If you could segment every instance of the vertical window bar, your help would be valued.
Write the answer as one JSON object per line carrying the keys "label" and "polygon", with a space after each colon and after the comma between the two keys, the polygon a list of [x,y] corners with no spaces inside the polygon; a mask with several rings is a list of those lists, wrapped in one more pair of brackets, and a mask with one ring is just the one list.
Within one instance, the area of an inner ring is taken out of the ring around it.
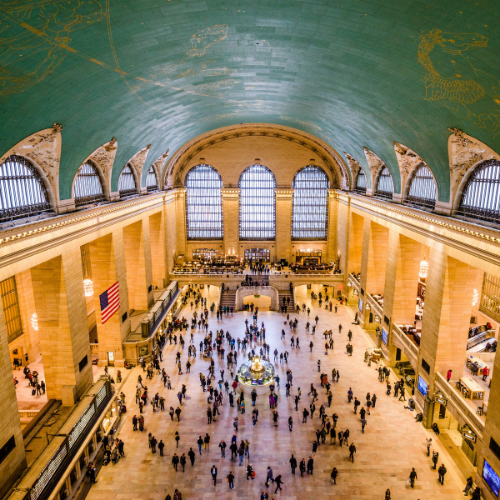
{"label": "vertical window bar", "polygon": [[427,166],[423,164],[417,167],[410,181],[409,191],[408,195],[404,201],[405,204],[416,207],[429,209],[433,210],[435,206],[437,192],[435,180],[430,170]]}
{"label": "vertical window bar", "polygon": [[138,194],[135,176],[131,166],[127,164],[122,171],[119,178],[118,187],[121,198],[136,195]]}
{"label": "vertical window bar", "polygon": [[356,180],[356,184],[354,190],[356,193],[364,195],[366,194],[367,185],[367,181],[366,176],[363,170],[359,170]]}
{"label": "vertical window bar", "polygon": [[17,289],[15,277],[12,277],[0,282],[0,290],[5,323],[8,337],[8,342],[11,342],[23,334],[23,331],[21,319],[18,298]]}
{"label": "vertical window bar", "polygon": [[80,167],[75,180],[74,191],[75,206],[78,207],[94,203],[97,203],[105,200],[104,192],[100,175],[94,164],[90,162],[87,162]]}
{"label": "vertical window bar", "polygon": [[392,177],[389,170],[388,170],[387,166],[383,166],[380,171],[377,181],[375,193],[376,196],[386,198],[392,200],[392,196],[394,190]]}
{"label": "vertical window bar", "polygon": [[156,173],[153,166],[152,165],[148,171],[148,172],[146,180],[146,185],[148,193],[151,192],[158,191],[158,185]]}

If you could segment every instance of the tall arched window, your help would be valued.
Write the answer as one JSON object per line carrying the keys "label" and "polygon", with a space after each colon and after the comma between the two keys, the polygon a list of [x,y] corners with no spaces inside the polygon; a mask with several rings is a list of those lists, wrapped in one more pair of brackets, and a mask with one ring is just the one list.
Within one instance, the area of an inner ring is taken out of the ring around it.
{"label": "tall arched window", "polygon": [[416,168],[410,181],[408,195],[404,201],[405,204],[422,208],[434,210],[437,196],[437,192],[435,180],[429,168],[426,165],[422,164]]}
{"label": "tall arched window", "polygon": [[472,217],[496,223],[500,223],[500,162],[496,160],[488,160],[476,167],[468,179],[463,192],[458,212],[461,215]]}
{"label": "tall arched window", "polygon": [[74,185],[74,198],[76,207],[83,206],[88,204],[95,203],[105,200],[105,197],[101,180],[98,170],[91,162],[87,162],[81,166],[77,174]]}
{"label": "tall arched window", "polygon": [[46,187],[40,175],[34,166],[27,160],[21,156],[12,155],[7,158],[4,163],[0,165],[0,222],[39,214],[51,210]]}
{"label": "tall arched window", "polygon": [[153,192],[158,190],[158,185],[156,173],[153,166],[151,166],[149,170],[147,175],[146,182],[147,191],[149,192]]}
{"label": "tall arched window", "polygon": [[392,177],[389,170],[388,170],[387,166],[383,166],[378,176],[377,181],[375,195],[381,197],[392,199],[393,192],[394,190]]}
{"label": "tall arched window", "polygon": [[222,199],[221,193],[222,181],[219,172],[209,165],[204,164],[200,164],[191,169],[188,173],[185,180],[186,192],[186,215],[187,239],[223,239]]}
{"label": "tall arched window", "polygon": [[299,170],[294,177],[293,185],[294,191],[293,195],[292,216],[292,238],[298,240],[313,240],[326,239],[327,235],[327,214],[329,181],[327,176],[322,169],[314,165],[310,165]]}
{"label": "tall arched window", "polygon": [[118,187],[121,198],[138,194],[137,192],[136,179],[133,171],[131,165],[127,164],[122,171],[118,183]]}
{"label": "tall arched window", "polygon": [[366,176],[363,170],[360,169],[357,176],[356,181],[356,185],[354,191],[357,193],[362,194],[366,194],[367,184]]}
{"label": "tall arched window", "polygon": [[240,239],[251,240],[271,240],[275,238],[275,215],[276,211],[275,200],[275,192],[276,182],[273,173],[266,167],[262,165],[256,164],[249,167],[241,174],[239,182],[240,192],[240,225],[239,227]]}

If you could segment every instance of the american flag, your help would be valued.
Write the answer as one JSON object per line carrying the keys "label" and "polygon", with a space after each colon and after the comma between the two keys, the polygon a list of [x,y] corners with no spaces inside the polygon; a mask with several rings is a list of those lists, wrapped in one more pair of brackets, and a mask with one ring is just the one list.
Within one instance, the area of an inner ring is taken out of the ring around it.
{"label": "american flag", "polygon": [[119,309],[120,302],[119,301],[119,284],[120,283],[116,282],[104,292],[100,296],[101,318],[102,324],[106,323],[109,318]]}

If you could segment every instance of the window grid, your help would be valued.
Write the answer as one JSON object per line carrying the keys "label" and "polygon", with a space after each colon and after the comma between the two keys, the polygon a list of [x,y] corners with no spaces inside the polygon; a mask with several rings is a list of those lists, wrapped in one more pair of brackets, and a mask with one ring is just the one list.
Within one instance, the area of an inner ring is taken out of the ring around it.
{"label": "window grid", "polygon": [[51,209],[46,188],[44,182],[34,166],[28,160],[19,156],[13,155],[8,157],[0,167],[0,222],[40,214]]}
{"label": "window grid", "polygon": [[100,176],[95,166],[91,163],[87,162],[80,167],[75,180],[74,190],[75,204],[76,207],[83,206],[88,204],[100,202],[105,200],[105,197]]}
{"label": "window grid", "polygon": [[262,248],[251,248],[249,249],[245,249],[244,254],[245,261],[254,263],[255,262],[264,262],[262,263],[270,262],[270,250]]}
{"label": "window grid", "polygon": [[472,217],[496,223],[500,223],[500,163],[496,160],[489,160],[479,165],[472,173],[467,182],[462,195],[458,213],[460,215]]}
{"label": "window grid", "polygon": [[436,201],[436,195],[437,193],[435,180],[429,168],[425,165],[420,165],[415,171],[410,181],[410,183],[408,195],[404,203],[410,205],[422,208],[434,209]]}
{"label": "window grid", "polygon": [[196,239],[206,240],[223,239],[223,233],[222,194],[221,196],[222,180],[218,171],[209,165],[201,164],[196,166],[188,172],[185,182],[186,190],[186,216],[187,238],[192,240]]}
{"label": "window grid", "polygon": [[8,339],[8,342],[11,342],[23,334],[18,297],[16,282],[15,277],[12,277],[0,282],[0,290],[4,315],[4,319],[6,327]]}
{"label": "window grid", "polygon": [[500,321],[500,278],[486,273],[484,274],[483,284],[479,310],[489,315],[495,320]]}
{"label": "window grid", "polygon": [[328,177],[322,169],[314,165],[310,165],[298,171],[294,178],[293,185],[294,191],[293,195],[292,214],[292,239],[297,240],[326,240],[327,234],[328,196],[329,182]]}
{"label": "window grid", "polygon": [[126,165],[122,171],[119,180],[118,185],[119,193],[121,198],[137,194],[137,189],[135,176],[132,169],[130,165]]}
{"label": "window grid", "polygon": [[153,166],[151,166],[148,172],[146,180],[146,185],[148,193],[153,192],[158,190],[158,186],[156,173]]}
{"label": "window grid", "polygon": [[367,184],[366,176],[363,170],[359,170],[356,180],[356,185],[354,191],[359,194],[366,194]]}
{"label": "window grid", "polygon": [[266,167],[262,165],[256,164],[247,168],[241,175],[239,183],[240,191],[240,222],[239,229],[240,239],[245,240],[273,240],[275,237],[276,206],[275,201],[275,194],[276,182],[273,173]]}
{"label": "window grid", "polygon": [[392,177],[389,170],[388,170],[387,166],[383,166],[381,170],[377,182],[377,187],[374,195],[385,198],[392,200],[392,196],[394,190]]}

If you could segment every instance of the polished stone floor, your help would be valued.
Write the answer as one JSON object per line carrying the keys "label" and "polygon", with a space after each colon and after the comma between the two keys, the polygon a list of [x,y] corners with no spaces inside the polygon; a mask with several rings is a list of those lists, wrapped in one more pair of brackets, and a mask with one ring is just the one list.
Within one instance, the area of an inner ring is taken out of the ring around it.
{"label": "polished stone floor", "polygon": [[[131,418],[138,410],[134,397],[139,367],[132,370],[123,384],[129,410],[122,418],[118,436],[124,440],[126,457],[115,464],[102,468],[89,496],[90,500],[106,500],[132,498],[163,499],[177,488],[183,493],[183,499],[220,498],[239,498],[258,499],[263,491],[267,467],[271,465],[275,477],[282,474],[283,490],[275,495],[274,488],[268,487],[269,498],[307,499],[313,497],[368,500],[383,499],[386,488],[391,490],[392,499],[455,500],[462,496],[464,478],[442,444],[433,439],[434,446],[448,470],[444,486],[439,485],[437,474],[426,454],[425,438],[436,437],[414,421],[415,413],[404,408],[404,403],[385,395],[385,384],[379,382],[375,365],[368,367],[363,360],[365,349],[374,345],[369,336],[358,327],[351,324],[354,314],[348,307],[339,307],[338,313],[320,310],[315,300],[311,312],[311,318],[318,314],[320,322],[315,336],[305,331],[306,314],[298,314],[299,325],[295,336],[301,340],[301,350],[290,348],[291,330],[285,326],[286,340],[282,342],[280,334],[285,317],[275,312],[262,312],[257,320],[266,324],[266,338],[272,350],[289,351],[289,365],[293,372],[292,397],[286,399],[284,386],[286,366],[277,364],[276,368],[281,377],[278,430],[273,427],[267,397],[258,397],[259,420],[256,426],[252,427],[250,399],[246,397],[247,413],[241,415],[225,401],[216,423],[207,424],[206,397],[199,384],[199,372],[207,373],[208,362],[197,357],[189,374],[178,375],[173,361],[179,348],[167,345],[164,350],[163,365],[171,376],[174,390],[165,390],[158,377],[148,383],[150,394],[158,392],[165,395],[167,408],[179,405],[176,395],[182,384],[187,384],[187,398],[182,409],[180,422],[171,421],[168,413],[152,413],[150,405],[145,412],[145,432],[132,432]],[[349,461],[347,447],[321,445],[316,453],[312,454],[312,443],[319,425],[318,410],[322,403],[326,404],[325,391],[320,387],[317,369],[318,358],[324,371],[330,375],[333,367],[340,370],[340,382],[333,385],[333,403],[327,414],[339,413],[338,430],[350,429],[350,440],[357,448],[354,464]],[[226,458],[222,460],[217,445],[223,438],[229,446],[233,433],[232,420],[238,414],[240,422],[237,440],[246,439],[250,441],[250,460],[245,459],[244,465],[251,463],[256,473],[255,481],[246,480],[245,468],[230,461],[230,452],[226,449]],[[378,398],[363,435],[359,418],[347,402],[347,392],[350,386],[363,403],[367,392],[376,393]],[[245,318],[251,321],[250,313],[239,312],[218,322],[213,314],[210,318],[210,329],[215,330],[222,327],[236,337],[243,337]],[[289,460],[292,452],[298,460],[313,455],[315,468],[312,476],[291,475]],[[311,383],[315,384],[320,395],[314,420],[302,425],[301,410],[312,402],[307,393]],[[188,463],[185,472],[175,472],[171,463],[172,454],[188,453],[190,446],[197,452],[194,467]],[[148,432],[166,444],[164,457],[152,454],[148,447]],[[333,329],[335,344],[334,353],[325,355],[322,333],[326,329]],[[208,432],[211,438],[210,450],[198,454],[196,439]],[[354,355],[350,357],[346,355],[347,331],[350,327],[353,332]],[[407,479],[412,467],[416,468],[419,477],[413,490],[408,486]],[[297,413],[294,408],[293,398],[300,386],[303,395]],[[235,476],[235,489],[230,491],[225,478],[231,470]],[[297,296],[297,302],[311,304],[303,286]],[[218,469],[217,485],[213,485],[209,471],[214,464]],[[334,466],[340,471],[336,487],[329,476]],[[287,421],[290,414],[294,419],[293,433],[289,433]],[[194,338],[198,349],[203,334],[197,330]],[[177,430],[180,435],[179,450],[175,448],[174,434]],[[212,288],[208,304],[216,299],[216,289]],[[187,317],[192,317],[189,305],[182,313]],[[187,359],[187,351],[182,354],[183,367]],[[338,333],[338,323],[343,325],[342,335]],[[312,339],[314,345],[312,354],[308,346]],[[216,375],[221,363],[216,357]]]}

